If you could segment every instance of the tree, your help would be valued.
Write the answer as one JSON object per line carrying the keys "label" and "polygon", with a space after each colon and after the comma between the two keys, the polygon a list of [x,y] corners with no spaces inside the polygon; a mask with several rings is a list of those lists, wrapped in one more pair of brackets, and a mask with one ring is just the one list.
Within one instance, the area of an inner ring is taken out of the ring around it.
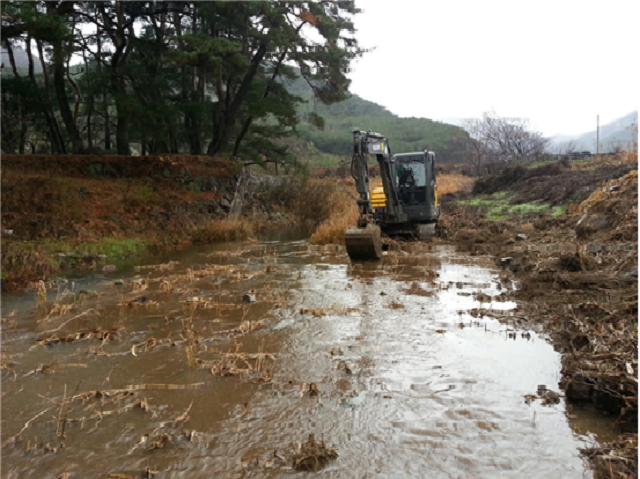
{"label": "tree", "polygon": [[564,155],[570,155],[577,150],[577,146],[574,140],[570,140],[561,144],[558,146],[558,150],[559,154]]}
{"label": "tree", "polygon": [[[12,67],[15,81],[2,97],[3,105],[10,108],[3,117],[3,126],[13,133],[2,145],[22,151],[27,136],[37,134],[35,123],[45,124],[51,152],[66,153],[68,144],[75,153],[102,142],[109,151],[114,137],[118,154],[129,154],[131,141],[141,142],[142,151],[176,153],[187,150],[194,154],[242,156],[269,156],[288,159],[286,138],[295,135],[299,117],[295,107],[305,100],[288,90],[286,84],[300,75],[312,88],[314,100],[326,105],[347,99],[349,82],[346,76],[350,62],[363,53],[356,40],[352,19],[359,11],[352,1],[191,2],[171,1],[137,1],[85,2],[74,1],[22,2],[3,5],[1,39],[10,56],[14,45],[23,46],[31,62],[28,74]],[[84,71],[72,74],[71,59],[81,57]],[[33,63],[39,58],[43,73],[34,74]],[[29,102],[40,105],[39,110],[17,107]],[[31,89],[17,88],[25,80],[31,83]],[[316,114],[314,124],[322,126],[322,118]]]}
{"label": "tree", "polygon": [[[279,125],[293,129],[296,123],[294,107],[301,99],[283,89],[279,83],[284,79],[295,76],[287,64],[297,64],[301,75],[312,88],[316,99],[325,105],[347,99],[349,82],[346,76],[350,62],[364,52],[357,45],[350,16],[359,12],[352,2],[305,2],[268,2],[242,3],[242,8],[238,9],[225,2],[209,3],[203,11],[206,22],[212,30],[214,38],[225,38],[236,47],[236,55],[231,55],[232,60],[216,70],[216,94],[213,117],[213,135],[206,152],[211,155],[228,150],[228,139],[235,135],[232,154],[240,153],[240,144],[247,134],[259,134],[265,125],[251,130],[253,121],[275,119]],[[304,33],[304,28],[315,30],[318,41],[309,40]],[[219,29],[220,17],[224,12],[226,30]],[[259,85],[261,94],[254,88]],[[248,105],[250,96],[253,101]]]}
{"label": "tree", "polygon": [[[52,152],[57,153],[65,153],[66,149],[63,135],[54,108],[54,98],[50,85],[49,72],[45,61],[44,42],[58,46],[68,34],[68,30],[59,16],[46,14],[44,10],[45,5],[25,2],[15,4],[3,5],[2,20],[2,42],[6,48],[12,64],[12,72],[16,80],[22,76],[16,67],[13,58],[13,45],[24,44],[28,60],[28,77],[31,84],[31,89],[22,88],[19,92],[14,92],[17,96],[17,101],[24,106],[34,103],[39,105],[38,109],[25,108],[26,111],[45,120],[47,126],[46,130],[50,141]],[[43,70],[42,75],[43,80],[42,84],[36,79],[32,46],[32,42],[35,43]],[[59,64],[55,63],[56,76],[60,73],[57,69]],[[73,132],[73,125],[69,124],[68,128]],[[61,53],[54,48],[59,58]],[[66,94],[62,100],[66,101]]]}
{"label": "tree", "polygon": [[467,119],[463,121],[462,127],[466,130],[469,135],[467,147],[469,153],[468,160],[474,168],[477,176],[481,176],[482,166],[489,148],[487,129],[488,124],[482,119]]}
{"label": "tree", "polygon": [[528,119],[499,117],[494,112],[484,113],[482,119],[468,119],[464,121],[463,127],[469,134],[469,162],[475,167],[477,175],[481,174],[481,165],[490,157],[503,160],[510,160],[542,155],[546,150],[550,141],[539,133],[531,130]]}

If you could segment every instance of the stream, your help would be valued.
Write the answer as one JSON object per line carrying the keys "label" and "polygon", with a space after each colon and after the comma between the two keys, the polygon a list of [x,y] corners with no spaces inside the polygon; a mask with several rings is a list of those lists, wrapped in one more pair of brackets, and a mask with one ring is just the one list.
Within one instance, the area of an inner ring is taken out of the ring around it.
{"label": "stream", "polygon": [[514,303],[501,299],[501,293],[516,286],[502,278],[488,258],[468,256],[444,246],[410,245],[387,252],[380,262],[351,264],[342,247],[309,245],[304,239],[210,245],[159,257],[153,262],[106,273],[48,282],[46,291],[2,295],[2,478],[176,478],[306,477],[311,473],[333,478],[592,478],[578,450],[608,438],[609,423],[590,413],[568,408],[563,398],[537,397],[540,384],[555,392],[560,376],[560,356],[537,330],[474,313],[476,307],[516,315]]}

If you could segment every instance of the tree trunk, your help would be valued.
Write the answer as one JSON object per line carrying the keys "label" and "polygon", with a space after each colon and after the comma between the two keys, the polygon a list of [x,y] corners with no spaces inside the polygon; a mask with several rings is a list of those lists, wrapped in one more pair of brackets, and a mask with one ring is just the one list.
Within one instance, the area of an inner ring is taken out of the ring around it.
{"label": "tree trunk", "polygon": [[[87,100],[86,112],[87,148],[93,148],[93,132],[92,117],[93,111],[95,107],[95,97],[93,94],[89,94]],[[91,78],[89,68],[89,64],[86,57],[84,49],[83,51],[83,56],[85,68],[85,77],[88,89],[90,88],[91,82]]]}
{"label": "tree trunk", "polygon": [[[43,107],[43,113],[49,129],[48,134],[51,144],[51,148],[52,154],[66,154],[66,149],[62,135],[56,118],[51,108],[51,100],[49,86],[48,73],[44,57],[42,45],[40,41],[36,40],[37,47],[43,72],[43,77],[45,86],[44,93],[44,98],[40,98],[40,102]],[[31,52],[31,38],[27,37],[27,46],[26,50],[29,62],[29,77],[39,96],[40,88],[37,83],[34,72],[33,58]]]}
{"label": "tree trunk", "polygon": [[128,112],[126,94],[126,86],[124,77],[122,76],[121,67],[127,56],[127,39],[125,29],[125,15],[124,2],[118,0],[115,5],[116,9],[117,23],[115,27],[106,13],[103,6],[100,6],[103,18],[106,25],[113,27],[115,31],[109,34],[116,49],[111,58],[110,71],[110,86],[115,99],[116,113],[117,117],[116,122],[116,142],[117,154],[122,155],[130,155],[128,123]]}
{"label": "tree trunk", "polygon": [[[102,92],[102,105],[104,121],[104,149],[109,152],[111,151],[111,144],[110,121],[108,99],[108,89],[103,85]],[[98,77],[102,80],[102,60],[96,62]],[[97,35],[97,48],[100,53],[102,50],[102,45],[100,35]]]}
{"label": "tree trunk", "polygon": [[126,108],[126,101],[125,97],[126,93],[126,88],[124,83],[124,79],[116,77],[115,82],[116,92],[116,108],[117,112],[116,135],[116,140],[117,154],[122,155],[129,155],[130,153],[128,130],[128,122]]}
{"label": "tree trunk", "polygon": [[82,139],[80,135],[70,107],[65,88],[65,70],[64,59],[62,49],[62,41],[58,40],[53,43],[53,72],[54,86],[57,98],[61,116],[65,125],[68,135],[72,143],[72,150],[76,155],[83,148]]}
{"label": "tree trunk", "polygon": [[[288,49],[286,47],[278,59],[278,62],[273,72],[270,80],[265,88],[263,95],[263,99],[267,98],[271,90],[272,86],[275,81],[278,74],[281,66],[286,56]],[[236,139],[233,152],[234,157],[238,156],[239,149],[241,142],[246,134],[253,120],[253,116],[249,116],[244,123],[240,133]],[[298,30],[301,28],[299,26]]]}
{"label": "tree trunk", "polygon": [[[222,121],[213,133],[213,137],[207,149],[207,155],[212,156],[220,152],[225,148],[231,129],[236,122],[238,109],[244,101],[260,64],[266,53],[266,44],[261,43],[251,61],[251,65],[248,72],[245,75],[233,101],[223,110]],[[229,100],[229,93],[227,90],[227,100]]]}

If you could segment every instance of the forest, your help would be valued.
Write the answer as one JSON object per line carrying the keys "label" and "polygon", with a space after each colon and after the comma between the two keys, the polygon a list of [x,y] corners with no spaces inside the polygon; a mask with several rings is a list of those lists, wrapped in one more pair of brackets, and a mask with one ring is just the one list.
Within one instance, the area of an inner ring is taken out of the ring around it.
{"label": "forest", "polygon": [[[298,74],[311,86],[315,100],[328,105],[348,98],[349,79],[345,75],[351,60],[364,53],[354,36],[353,16],[359,12],[353,2],[68,2],[5,2],[2,13],[2,42],[10,63],[2,67],[2,150],[8,152],[80,153],[97,150],[127,155],[135,144],[140,154],[172,153],[283,156],[287,151],[278,140],[293,136],[298,121],[296,107],[303,99],[287,90],[284,83]],[[14,51],[23,48],[28,58],[27,68],[17,68]]]}
{"label": "forest", "polygon": [[350,94],[347,73],[352,60],[366,53],[355,37],[354,19],[359,12],[352,1],[286,2],[62,2],[5,2],[2,13],[2,46],[5,53],[2,72],[2,152],[12,153],[82,154],[86,153],[137,154],[185,153],[282,162],[294,161],[297,154],[348,155],[351,148],[351,131],[354,127],[379,131],[388,136],[396,152],[428,148],[437,151],[445,161],[461,161],[469,137],[462,129],[422,118],[399,118],[381,106]]}

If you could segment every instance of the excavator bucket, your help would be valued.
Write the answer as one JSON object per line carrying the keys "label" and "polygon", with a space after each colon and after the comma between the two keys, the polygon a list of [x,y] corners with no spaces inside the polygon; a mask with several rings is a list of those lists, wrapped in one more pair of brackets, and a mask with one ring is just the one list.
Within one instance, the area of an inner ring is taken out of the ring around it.
{"label": "excavator bucket", "polygon": [[358,227],[356,226],[347,228],[345,235],[345,243],[347,252],[351,260],[359,261],[374,260],[379,259],[382,254],[382,244],[381,231],[378,225],[370,224],[365,227]]}

